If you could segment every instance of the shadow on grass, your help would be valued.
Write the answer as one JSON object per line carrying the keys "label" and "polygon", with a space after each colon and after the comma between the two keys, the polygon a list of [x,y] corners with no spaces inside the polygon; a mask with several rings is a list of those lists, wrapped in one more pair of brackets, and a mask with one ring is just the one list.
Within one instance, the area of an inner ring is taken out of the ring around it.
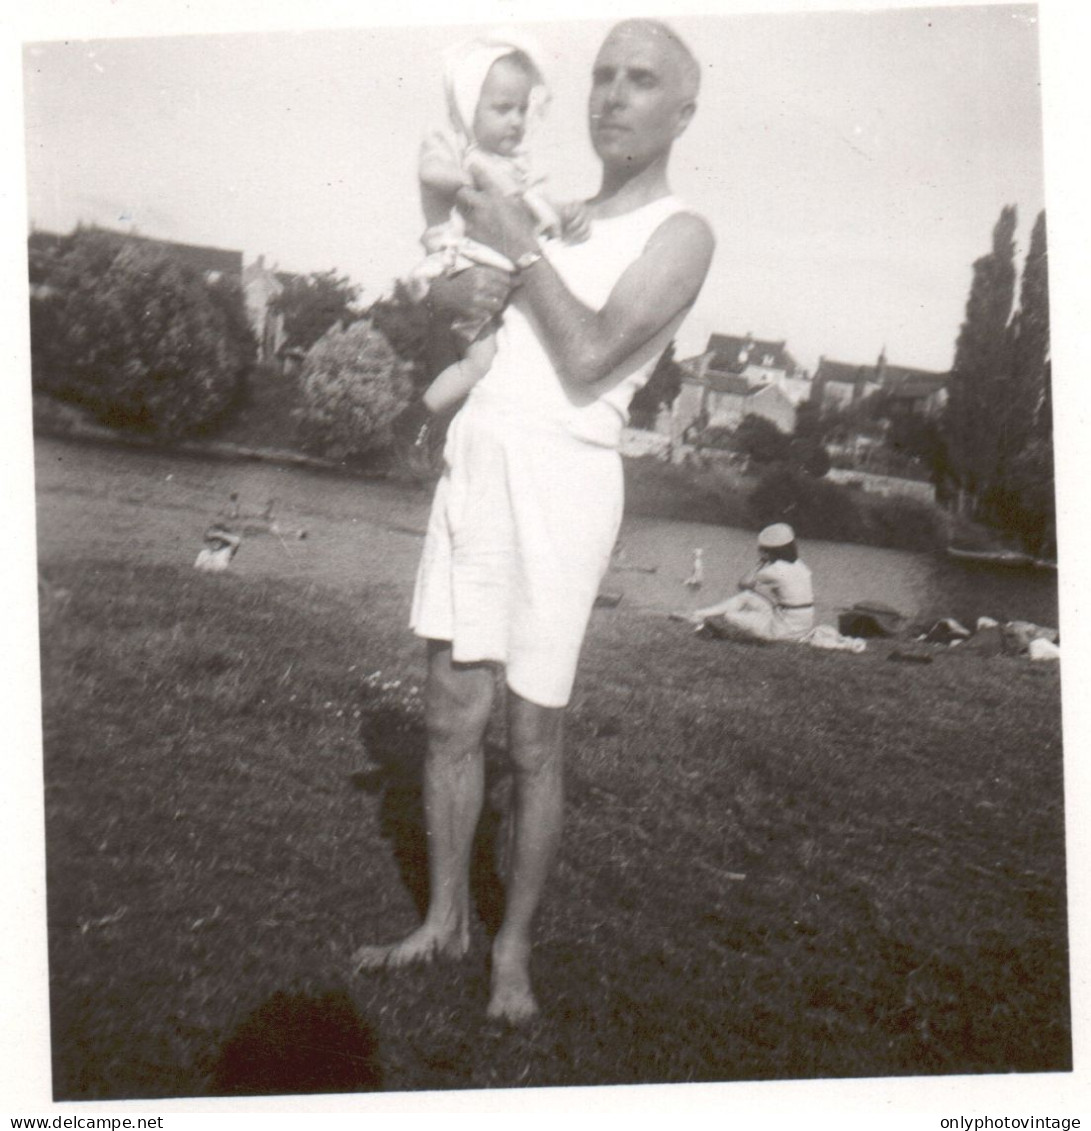
{"label": "shadow on grass", "polygon": [[380,1090],[383,1076],[378,1061],[376,1042],[369,1027],[343,989],[318,996],[278,991],[243,1020],[221,1048],[212,1073],[211,1094],[229,1096],[362,1092]]}
{"label": "shadow on grass", "polygon": [[[428,871],[422,795],[423,768],[427,739],[424,723],[418,712],[401,705],[369,706],[362,729],[362,739],[371,760],[370,766],[349,776],[354,787],[381,797],[380,834],[391,842],[401,877],[423,919],[428,905]],[[503,764],[504,750],[489,742],[485,751],[485,800],[475,837],[471,867],[471,894],[477,911],[490,937],[498,931],[503,915],[504,889],[500,871],[502,834],[505,824],[510,778]]]}

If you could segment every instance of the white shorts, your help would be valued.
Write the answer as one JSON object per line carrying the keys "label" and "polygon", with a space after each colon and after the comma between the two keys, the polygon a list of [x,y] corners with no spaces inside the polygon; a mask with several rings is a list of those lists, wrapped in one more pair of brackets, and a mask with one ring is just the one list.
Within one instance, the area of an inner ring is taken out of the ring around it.
{"label": "white shorts", "polygon": [[507,685],[523,698],[546,707],[564,707],[570,698],[578,659],[590,613],[619,531],[623,504],[622,466],[617,451],[575,438],[561,424],[536,420],[495,405],[476,391],[451,423],[444,454],[445,468],[435,494],[413,600],[411,627],[422,638],[451,641],[454,662],[492,661],[506,666]]}

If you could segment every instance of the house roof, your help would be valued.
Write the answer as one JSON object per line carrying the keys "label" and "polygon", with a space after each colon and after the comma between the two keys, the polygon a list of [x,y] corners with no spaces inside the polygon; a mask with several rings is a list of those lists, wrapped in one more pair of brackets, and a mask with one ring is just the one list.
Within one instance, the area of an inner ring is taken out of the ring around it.
{"label": "house roof", "polygon": [[187,244],[124,233],[123,238],[128,241],[160,249],[194,269],[203,273],[217,272],[230,275],[241,276],[243,265],[243,252],[208,246]]}
{"label": "house roof", "polygon": [[816,386],[831,382],[855,385],[876,381],[876,371],[875,366],[841,362],[822,357],[814,376],[814,382]]}
{"label": "house roof", "polygon": [[[101,229],[120,241],[159,249],[201,273],[217,272],[241,277],[243,266],[243,252],[200,245],[186,244],[107,229]],[[36,229],[27,237],[30,247],[44,250],[62,246],[68,236]]]}
{"label": "house roof", "polygon": [[946,384],[950,373],[925,370],[902,366],[884,364],[882,370],[884,383],[892,385],[909,381],[922,384],[931,384],[935,386],[941,386]]}
{"label": "house roof", "polygon": [[878,364],[862,365],[837,361],[822,357],[813,380],[817,383],[835,382],[855,385],[869,383],[879,384],[893,396],[927,396],[946,386],[949,374],[890,364],[882,356]]}
{"label": "house roof", "polygon": [[794,372],[799,368],[797,362],[786,349],[786,342],[757,339],[749,335],[744,337],[715,333],[710,336],[706,351],[712,355],[709,368],[722,373],[740,373],[749,365],[764,365],[787,372]]}
{"label": "house roof", "polygon": [[949,374],[897,366],[884,365],[882,373],[882,384],[890,397],[901,400],[910,400],[927,399],[946,388]]}
{"label": "house roof", "polygon": [[765,384],[751,387],[749,395],[755,399],[761,398],[765,400],[774,399],[780,399],[786,404],[794,408],[795,404],[785,391],[775,384]]}

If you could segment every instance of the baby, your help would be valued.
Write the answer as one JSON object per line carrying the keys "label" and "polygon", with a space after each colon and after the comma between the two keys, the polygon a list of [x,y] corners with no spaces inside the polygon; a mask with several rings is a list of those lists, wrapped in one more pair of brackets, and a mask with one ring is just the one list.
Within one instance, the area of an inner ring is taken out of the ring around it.
{"label": "baby", "polygon": [[[411,294],[419,301],[437,276],[456,273],[476,263],[514,272],[515,264],[493,249],[467,237],[458,204],[463,190],[484,187],[520,196],[537,221],[542,238],[562,238],[574,242],[588,238],[588,220],[582,203],[553,203],[539,191],[543,179],[533,177],[522,145],[529,121],[543,110],[547,95],[541,71],[526,49],[503,39],[477,39],[456,49],[448,58],[445,80],[450,126],[431,132],[422,145],[419,168],[422,208],[428,226],[421,240],[428,254],[407,280]],[[440,373],[423,395],[424,406],[432,413],[439,413],[459,402],[487,372],[495,354],[495,318],[457,320],[452,328],[464,347],[463,358]]]}

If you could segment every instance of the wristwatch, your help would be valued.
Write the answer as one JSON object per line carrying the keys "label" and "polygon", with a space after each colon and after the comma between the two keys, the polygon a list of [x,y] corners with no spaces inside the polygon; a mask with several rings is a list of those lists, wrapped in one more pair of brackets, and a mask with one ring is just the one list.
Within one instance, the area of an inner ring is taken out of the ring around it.
{"label": "wristwatch", "polygon": [[538,250],[530,250],[517,257],[514,261],[516,269],[519,273],[525,271],[544,258],[542,252]]}

